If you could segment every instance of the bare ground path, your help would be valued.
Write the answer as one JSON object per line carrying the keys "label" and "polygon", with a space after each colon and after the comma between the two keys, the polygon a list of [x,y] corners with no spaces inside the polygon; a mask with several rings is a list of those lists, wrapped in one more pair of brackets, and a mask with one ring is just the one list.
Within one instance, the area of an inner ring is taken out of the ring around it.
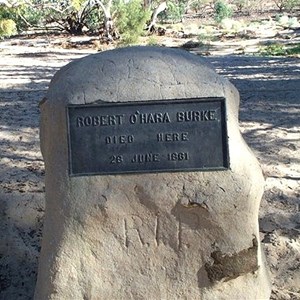
{"label": "bare ground path", "polygon": [[[44,210],[44,186],[43,179],[44,171],[43,162],[39,147],[38,125],[39,119],[38,103],[43,98],[52,75],[62,66],[74,59],[96,52],[95,50],[60,49],[45,39],[32,40],[11,40],[0,42],[0,204],[0,233],[2,242],[0,246],[0,299],[32,299],[36,277]],[[269,58],[226,55],[222,56],[211,55],[208,59],[219,73],[230,79],[239,90],[241,96],[240,119],[241,130],[249,146],[253,149],[261,164],[266,178],[266,190],[262,201],[260,213],[260,226],[261,236],[270,269],[273,286],[272,299],[300,299],[300,116],[300,58]]]}

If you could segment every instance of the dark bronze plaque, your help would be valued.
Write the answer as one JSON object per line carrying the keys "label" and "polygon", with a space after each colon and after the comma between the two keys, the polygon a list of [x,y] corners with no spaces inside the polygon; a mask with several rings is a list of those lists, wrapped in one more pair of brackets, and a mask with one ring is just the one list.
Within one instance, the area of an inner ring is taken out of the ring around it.
{"label": "dark bronze plaque", "polygon": [[225,98],[199,98],[178,100],[119,103],[112,103],[97,105],[72,105],[68,107],[69,161],[70,175],[77,176],[82,175],[136,173],[186,171],[207,171],[228,169],[229,165],[225,107]]}

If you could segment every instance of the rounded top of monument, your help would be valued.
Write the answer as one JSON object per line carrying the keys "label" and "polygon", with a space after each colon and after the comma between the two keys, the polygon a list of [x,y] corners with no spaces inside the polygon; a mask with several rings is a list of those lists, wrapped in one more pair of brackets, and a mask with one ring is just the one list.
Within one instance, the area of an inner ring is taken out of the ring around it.
{"label": "rounded top of monument", "polygon": [[218,75],[211,67],[205,59],[184,50],[168,48],[147,46],[135,46],[106,51],[88,56],[74,61],[65,66],[57,72],[51,82],[46,99],[53,101],[61,101],[65,104],[90,104],[98,102],[121,102],[155,100],[202,97],[224,97],[224,85],[230,83]]}

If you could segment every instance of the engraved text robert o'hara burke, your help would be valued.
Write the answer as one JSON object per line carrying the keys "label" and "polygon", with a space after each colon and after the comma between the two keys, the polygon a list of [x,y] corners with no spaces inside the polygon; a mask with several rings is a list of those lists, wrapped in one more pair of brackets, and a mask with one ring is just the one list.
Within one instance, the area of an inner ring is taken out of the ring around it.
{"label": "engraved text robert o'hara burke", "polygon": [[226,123],[225,98],[200,98],[195,99],[168,100],[143,102],[109,103],[94,105],[68,105],[69,166],[70,176],[89,175],[160,172],[187,171],[204,171],[229,169],[229,162]]}

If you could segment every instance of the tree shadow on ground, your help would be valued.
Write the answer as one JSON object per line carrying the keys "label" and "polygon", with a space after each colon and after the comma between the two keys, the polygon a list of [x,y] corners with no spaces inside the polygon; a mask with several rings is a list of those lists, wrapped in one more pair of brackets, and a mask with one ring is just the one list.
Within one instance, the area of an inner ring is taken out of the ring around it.
{"label": "tree shadow on ground", "polygon": [[[241,99],[239,119],[242,127],[246,127],[243,133],[246,140],[252,147],[260,152],[262,156],[273,149],[288,145],[292,150],[299,147],[299,140],[288,140],[292,137],[287,134],[297,134],[300,126],[300,63],[299,59],[283,58],[241,57],[232,56],[230,57],[210,57],[209,60],[220,74],[228,78],[236,87],[239,90]],[[280,157],[277,153],[275,157],[268,159],[285,162],[287,157]],[[275,131],[282,131],[282,136],[277,137],[269,134]],[[300,159],[296,159],[298,164]]]}
{"label": "tree shadow on ground", "polygon": [[[87,55],[82,53],[43,52],[41,53],[25,53],[13,54],[16,64],[12,61],[1,61],[0,76],[1,83],[0,96],[0,145],[1,149],[0,158],[0,187],[1,191],[0,198],[0,230],[4,237],[4,244],[0,248],[0,299],[9,299],[28,300],[33,299],[36,278],[44,211],[44,166],[39,148],[39,110],[38,105],[45,95],[50,81],[55,72],[59,70],[61,66],[68,63],[71,59],[75,59]],[[27,58],[34,58],[28,62]]]}
{"label": "tree shadow on ground", "polygon": [[60,68],[56,67],[32,66],[16,65],[12,67],[0,69],[0,80],[3,86],[7,88],[0,88],[0,93],[5,92],[21,91],[32,90],[43,90],[47,88],[52,77],[55,72]]}
{"label": "tree shadow on ground", "polygon": [[39,51],[41,52],[36,52],[20,53],[16,54],[16,57],[19,58],[40,58],[54,59],[57,61],[65,61],[66,59],[66,54],[72,57],[72,60],[79,58],[80,58],[85,55],[92,54],[88,52],[84,53],[83,51],[81,52],[74,52],[68,51],[64,53],[65,52],[57,51]]}
{"label": "tree shadow on ground", "polygon": [[54,74],[64,65],[73,60],[81,58],[92,53],[81,51],[82,52],[70,51],[44,51],[39,51],[12,53],[7,61],[3,60],[0,64],[0,79],[2,88],[0,88],[0,92],[5,92],[21,90],[21,91],[28,90],[42,90],[47,89],[50,81]]}
{"label": "tree shadow on ground", "polygon": [[300,62],[298,58],[288,58],[266,57],[242,56],[230,56],[216,57],[212,56],[207,58],[212,64],[218,73],[228,78],[237,88],[240,92],[247,91],[264,92],[268,91],[270,92],[286,90],[299,90],[300,76]]}
{"label": "tree shadow on ground", "polygon": [[3,243],[0,248],[0,299],[10,299],[29,300],[33,298],[37,269],[37,262],[39,253],[44,210],[44,185],[43,180],[44,168],[42,159],[39,149],[39,115],[38,102],[44,96],[45,91],[19,91],[10,92],[0,92],[0,146],[1,150],[0,157],[0,232],[4,236]]}

